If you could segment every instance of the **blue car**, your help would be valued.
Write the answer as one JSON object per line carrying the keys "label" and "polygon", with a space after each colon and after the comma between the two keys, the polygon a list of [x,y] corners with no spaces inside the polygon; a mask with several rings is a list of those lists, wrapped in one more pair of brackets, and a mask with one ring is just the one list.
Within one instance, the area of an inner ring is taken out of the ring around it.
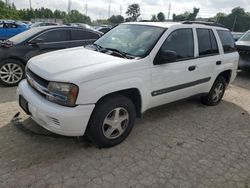
{"label": "blue car", "polygon": [[0,21],[0,40],[5,40],[14,36],[20,33],[29,29],[29,26],[21,22],[9,21]]}

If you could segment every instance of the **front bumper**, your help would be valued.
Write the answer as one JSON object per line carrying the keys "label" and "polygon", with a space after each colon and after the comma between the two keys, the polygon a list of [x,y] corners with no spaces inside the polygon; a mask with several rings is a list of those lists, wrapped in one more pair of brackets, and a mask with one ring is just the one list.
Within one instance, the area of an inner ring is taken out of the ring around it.
{"label": "front bumper", "polygon": [[79,105],[75,107],[71,108],[72,107],[67,107],[55,104],[47,100],[40,95],[32,88],[28,84],[26,80],[23,80],[19,85],[17,90],[17,94],[18,100],[21,94],[28,102],[28,108],[30,113],[33,120],[41,126],[50,131],[60,135],[69,136],[80,136],[84,135],[86,128],[92,112],[95,106],[94,104],[88,105]]}

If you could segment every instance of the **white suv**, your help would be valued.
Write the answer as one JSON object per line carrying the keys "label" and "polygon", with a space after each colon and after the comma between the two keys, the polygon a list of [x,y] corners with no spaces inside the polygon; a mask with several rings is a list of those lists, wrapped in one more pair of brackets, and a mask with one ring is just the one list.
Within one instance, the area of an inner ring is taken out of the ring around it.
{"label": "white suv", "polygon": [[234,39],[228,29],[211,24],[190,22],[182,23],[142,23],[125,23],[116,27],[100,38],[92,46],[73,48],[44,54],[31,59],[27,66],[27,79],[20,83],[17,92],[20,106],[40,125],[50,131],[59,134],[69,136],[81,136],[85,134],[96,144],[101,147],[109,147],[120,143],[128,136],[134,124],[136,117],[140,117],[145,111],[151,108],[195,95],[200,95],[203,103],[210,106],[217,105],[222,99],[226,86],[235,79],[239,56],[235,49]]}

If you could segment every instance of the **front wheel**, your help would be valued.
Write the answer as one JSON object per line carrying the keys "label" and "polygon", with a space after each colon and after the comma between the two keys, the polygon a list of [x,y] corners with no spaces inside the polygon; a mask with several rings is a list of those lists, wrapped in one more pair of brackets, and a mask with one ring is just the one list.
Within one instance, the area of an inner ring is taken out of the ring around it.
{"label": "front wheel", "polygon": [[0,84],[4,85],[9,87],[18,85],[18,84],[25,76],[25,67],[23,63],[17,60],[13,59],[7,59],[9,60],[5,60],[0,63]]}
{"label": "front wheel", "polygon": [[210,106],[214,106],[220,103],[221,99],[222,99],[225,92],[225,91],[227,84],[225,78],[221,76],[219,76],[214,83],[208,95],[206,96],[201,97],[201,100],[203,104]]}
{"label": "front wheel", "polygon": [[94,110],[89,123],[87,130],[87,135],[91,141],[100,147],[110,147],[116,145],[120,143],[125,139],[126,139],[132,129],[133,128],[136,116],[135,106],[130,99],[126,97],[121,95],[111,96],[104,99],[99,102]]}

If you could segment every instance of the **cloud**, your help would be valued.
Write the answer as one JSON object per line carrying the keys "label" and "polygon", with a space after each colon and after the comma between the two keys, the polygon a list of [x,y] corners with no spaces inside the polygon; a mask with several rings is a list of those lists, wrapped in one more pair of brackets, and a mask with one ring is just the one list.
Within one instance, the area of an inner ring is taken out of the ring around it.
{"label": "cloud", "polygon": [[[233,8],[238,6],[242,7],[246,9],[246,11],[250,11],[250,5],[249,0],[186,0],[126,0],[78,0],[72,0],[72,9],[76,9],[83,13],[86,13],[85,4],[89,5],[88,6],[87,13],[92,19],[108,18],[109,1],[110,3],[110,14],[120,14],[120,9],[121,7],[123,17],[127,15],[125,13],[129,4],[136,3],[140,4],[142,17],[144,19],[150,19],[151,15],[163,12],[167,17],[168,13],[168,9],[170,1],[172,5],[171,11],[171,15],[174,13],[178,14],[182,13],[186,11],[192,11],[193,7],[197,7],[201,9],[200,10],[199,17],[209,17],[213,16],[218,12],[222,12],[229,13]],[[32,0],[32,8],[46,7],[54,10],[58,9],[66,11],[68,6],[68,0]],[[29,8],[29,0],[10,0],[10,2],[14,2],[17,8]]]}

